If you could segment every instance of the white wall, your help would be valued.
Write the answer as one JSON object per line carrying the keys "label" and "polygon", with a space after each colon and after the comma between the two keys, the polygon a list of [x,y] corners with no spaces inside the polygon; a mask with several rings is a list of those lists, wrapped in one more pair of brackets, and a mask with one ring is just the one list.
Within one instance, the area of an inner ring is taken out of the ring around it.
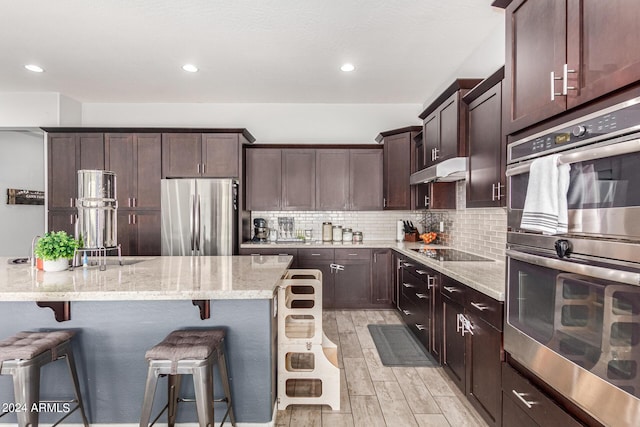
{"label": "white wall", "polygon": [[247,128],[256,138],[259,143],[373,143],[379,132],[421,123],[417,116],[423,107],[419,104],[235,104],[196,104],[192,103],[174,104],[131,104],[83,103],[82,108],[82,126],[104,126],[199,127],[222,128],[226,127]]}
{"label": "white wall", "polygon": [[81,124],[81,103],[73,99],[56,92],[5,92],[0,94],[0,127],[9,127],[14,128],[19,127],[62,126],[77,126]]}
{"label": "white wall", "polygon": [[44,234],[45,210],[43,205],[7,205],[7,188],[13,188],[44,191],[44,139],[42,131],[0,131],[0,256],[15,256],[24,257],[29,256],[32,237]]}
{"label": "white wall", "polygon": [[433,102],[456,78],[487,78],[505,64],[505,51],[506,47],[505,34],[505,28],[503,22],[495,28],[463,62],[459,68],[447,79],[441,83],[439,89],[429,96],[423,104],[423,109]]}

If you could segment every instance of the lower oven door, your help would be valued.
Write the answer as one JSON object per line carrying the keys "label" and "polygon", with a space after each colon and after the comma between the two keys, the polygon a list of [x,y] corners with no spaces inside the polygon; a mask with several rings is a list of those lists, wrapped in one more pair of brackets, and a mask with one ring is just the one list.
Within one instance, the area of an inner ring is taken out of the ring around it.
{"label": "lower oven door", "polygon": [[507,253],[507,296],[504,346],[511,356],[554,388],[605,425],[637,426],[640,418],[640,276],[637,272],[617,269],[605,264],[597,265],[561,260],[545,254],[519,251],[510,249]]}

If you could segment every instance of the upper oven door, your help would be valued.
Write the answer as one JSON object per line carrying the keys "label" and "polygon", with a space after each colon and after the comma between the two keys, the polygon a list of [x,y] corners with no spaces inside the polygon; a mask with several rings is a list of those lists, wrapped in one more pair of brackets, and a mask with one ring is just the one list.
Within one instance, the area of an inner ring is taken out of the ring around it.
{"label": "upper oven door", "polygon": [[[569,234],[630,239],[635,240],[640,239],[640,137],[626,137],[578,148],[568,151],[561,155],[560,162],[571,165],[570,176],[570,184],[568,192]],[[528,184],[531,161],[513,165],[507,169],[508,185],[508,225],[513,230],[519,230]]]}
{"label": "upper oven door", "polygon": [[599,265],[561,260],[538,251],[532,252],[507,250],[507,295],[504,346],[511,356],[606,425],[635,425],[640,417],[640,313],[640,273],[627,269],[623,270],[607,265]]}

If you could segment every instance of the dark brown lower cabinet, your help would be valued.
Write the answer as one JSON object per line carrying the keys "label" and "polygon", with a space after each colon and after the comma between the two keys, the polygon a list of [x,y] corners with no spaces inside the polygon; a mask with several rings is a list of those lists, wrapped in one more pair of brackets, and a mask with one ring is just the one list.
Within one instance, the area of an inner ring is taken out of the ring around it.
{"label": "dark brown lower cabinet", "polygon": [[442,276],[441,296],[442,300],[443,341],[442,364],[445,371],[462,392],[466,394],[468,399],[489,426],[502,426],[501,364],[503,360],[502,333],[503,304],[446,276]]}
{"label": "dark brown lower cabinet", "polygon": [[71,236],[75,236],[75,226],[77,219],[77,209],[73,209],[61,210],[50,210],[48,213],[48,218],[47,231],[64,231]]}
{"label": "dark brown lower cabinet", "polygon": [[443,351],[442,364],[445,371],[461,391],[465,393],[466,377],[465,355],[466,347],[465,338],[461,333],[459,329],[459,315],[464,312],[464,307],[446,296],[442,296],[443,325]]}
{"label": "dark brown lower cabinet", "polygon": [[389,249],[372,249],[371,280],[372,284],[371,289],[371,304],[378,304],[382,307],[389,307],[392,303],[393,275],[393,266],[392,251]]}
{"label": "dark brown lower cabinet", "polygon": [[129,211],[123,210],[118,212],[118,242],[121,247],[122,256],[157,256],[161,255],[161,216],[160,211]]}
{"label": "dark brown lower cabinet", "polygon": [[554,427],[558,426],[569,427],[583,426],[548,397],[507,363],[502,363],[502,425],[506,427],[514,426],[521,427]]}
{"label": "dark brown lower cabinet", "polygon": [[371,269],[370,250],[366,250],[367,254],[367,259],[336,259],[334,263],[342,267],[342,269],[335,270],[333,274],[334,284],[334,295],[333,308],[351,308],[368,307],[371,303]]}

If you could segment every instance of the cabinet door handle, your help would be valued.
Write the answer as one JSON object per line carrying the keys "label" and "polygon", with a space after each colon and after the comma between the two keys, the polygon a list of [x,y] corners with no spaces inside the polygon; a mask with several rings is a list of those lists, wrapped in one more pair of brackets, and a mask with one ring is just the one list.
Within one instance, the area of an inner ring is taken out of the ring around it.
{"label": "cabinet door handle", "polygon": [[470,305],[477,309],[481,311],[484,311],[489,309],[489,307],[483,304],[474,302],[471,302]]}
{"label": "cabinet door handle", "polygon": [[496,199],[496,184],[494,184],[496,183],[492,184],[492,201],[495,201]]}
{"label": "cabinet door handle", "polygon": [[70,200],[70,207],[74,207],[74,199],[72,198],[68,199]]}
{"label": "cabinet door handle", "polygon": [[550,75],[551,91],[551,101],[554,101],[556,96],[563,96],[562,92],[555,92],[555,81],[560,79],[561,81],[562,77],[556,77],[554,71],[551,71]]}
{"label": "cabinet door handle", "polygon": [[74,223],[74,215],[72,214],[69,215],[70,220],[70,224],[73,225]]}
{"label": "cabinet door handle", "polygon": [[403,282],[403,284],[402,282],[403,287],[408,288],[414,288],[415,286],[408,283]]}
{"label": "cabinet door handle", "polygon": [[421,299],[426,299],[429,297],[425,294],[421,293],[416,293],[416,296]]}
{"label": "cabinet door handle", "polygon": [[386,198],[383,198],[383,207],[387,207],[387,205]]}
{"label": "cabinet door handle", "polygon": [[576,73],[576,70],[569,70],[568,68],[568,64],[564,64],[563,69],[563,90],[562,94],[566,96],[567,94],[568,96],[568,90],[576,90],[576,87],[568,86],[568,73]]}
{"label": "cabinet door handle", "polygon": [[424,207],[428,207],[429,205],[429,196],[425,195],[424,198]]}
{"label": "cabinet door handle", "polygon": [[512,389],[512,392],[527,408],[531,409],[534,404],[538,403],[534,401],[528,401],[523,397],[527,395],[527,393],[522,393],[515,391],[517,390]]}
{"label": "cabinet door handle", "polygon": [[128,214],[128,223],[130,226],[131,222],[131,214]]}
{"label": "cabinet door handle", "polygon": [[133,197],[135,198],[132,198],[132,203],[133,207],[137,207],[137,198]]}
{"label": "cabinet door handle", "polygon": [[445,286],[443,287],[447,292],[452,293],[461,292],[460,289],[453,287],[449,286]]}
{"label": "cabinet door handle", "polygon": [[436,282],[436,277],[434,276],[428,275],[427,281],[427,285],[428,289],[431,289],[436,285],[435,280]]}
{"label": "cabinet door handle", "polygon": [[203,175],[206,174],[206,164],[203,163],[202,166],[202,173]]}
{"label": "cabinet door handle", "polygon": [[424,325],[420,324],[415,324],[416,328],[421,331],[426,330],[426,327]]}
{"label": "cabinet door handle", "polygon": [[346,268],[345,267],[344,265],[335,264],[331,263],[330,266],[331,270],[336,272],[337,273],[338,271],[342,271]]}
{"label": "cabinet door handle", "polygon": [[439,149],[437,148],[433,148],[433,159],[434,161],[438,159],[439,157]]}
{"label": "cabinet door handle", "polygon": [[132,214],[132,223],[134,226],[137,222],[136,223],[137,217],[136,219],[137,215],[136,214]]}
{"label": "cabinet door handle", "polygon": [[465,333],[469,333],[474,336],[473,330],[473,326],[469,320],[463,315],[465,314],[458,314],[459,318],[459,331],[463,337]]}
{"label": "cabinet door handle", "polygon": [[407,310],[404,310],[403,308],[402,312],[407,316],[410,316],[411,314],[412,313]]}
{"label": "cabinet door handle", "polygon": [[497,195],[496,200],[501,200],[503,196],[501,192],[501,188],[505,187],[499,181],[496,185]]}

